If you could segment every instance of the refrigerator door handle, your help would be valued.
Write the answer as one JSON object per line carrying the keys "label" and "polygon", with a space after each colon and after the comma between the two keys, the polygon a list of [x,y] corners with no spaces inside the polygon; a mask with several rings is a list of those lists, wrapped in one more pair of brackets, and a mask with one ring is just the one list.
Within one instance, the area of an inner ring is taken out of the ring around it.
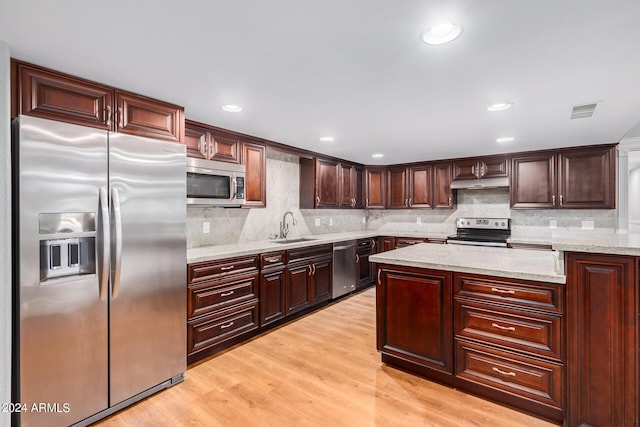
{"label": "refrigerator door handle", "polygon": [[102,232],[100,237],[101,241],[100,244],[101,268],[99,276],[99,299],[103,302],[106,298],[108,287],[110,248],[110,224],[109,217],[108,194],[107,190],[104,186],[99,189],[99,201],[101,213],[100,225]]}
{"label": "refrigerator door handle", "polygon": [[111,192],[111,202],[113,223],[115,228],[114,235],[114,255],[112,258],[112,269],[111,273],[112,281],[112,298],[117,298],[119,290],[120,282],[122,246],[122,225],[120,204],[118,190],[113,188]]}

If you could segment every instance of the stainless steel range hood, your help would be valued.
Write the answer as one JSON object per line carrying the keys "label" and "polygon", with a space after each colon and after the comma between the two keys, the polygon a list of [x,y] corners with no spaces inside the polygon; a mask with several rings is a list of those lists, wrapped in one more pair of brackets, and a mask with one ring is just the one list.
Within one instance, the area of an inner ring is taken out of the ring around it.
{"label": "stainless steel range hood", "polygon": [[504,187],[509,187],[509,177],[501,177],[499,178],[484,178],[480,179],[460,180],[453,181],[451,184],[451,189],[484,189]]}

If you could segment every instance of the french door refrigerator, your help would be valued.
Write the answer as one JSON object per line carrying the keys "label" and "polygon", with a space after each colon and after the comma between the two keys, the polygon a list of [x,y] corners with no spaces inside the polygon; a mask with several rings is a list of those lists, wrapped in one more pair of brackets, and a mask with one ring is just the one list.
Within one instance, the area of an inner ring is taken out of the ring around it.
{"label": "french door refrigerator", "polygon": [[21,115],[13,123],[15,253],[17,257],[14,273],[14,366],[13,373],[14,425],[44,426],[85,425],[181,380],[186,367],[186,153],[183,145],[94,129]]}

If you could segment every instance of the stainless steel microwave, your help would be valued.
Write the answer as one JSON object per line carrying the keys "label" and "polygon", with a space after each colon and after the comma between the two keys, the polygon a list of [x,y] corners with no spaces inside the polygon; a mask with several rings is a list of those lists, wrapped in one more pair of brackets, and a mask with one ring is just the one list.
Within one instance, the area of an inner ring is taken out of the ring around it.
{"label": "stainless steel microwave", "polygon": [[245,202],[245,169],[244,165],[187,157],[187,205],[204,206],[239,207]]}

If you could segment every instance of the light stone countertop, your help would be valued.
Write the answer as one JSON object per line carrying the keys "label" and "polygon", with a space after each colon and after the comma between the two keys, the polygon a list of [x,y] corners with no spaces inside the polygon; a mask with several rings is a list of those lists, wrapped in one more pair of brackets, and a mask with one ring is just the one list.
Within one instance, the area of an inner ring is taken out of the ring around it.
{"label": "light stone countertop", "polygon": [[566,278],[561,269],[558,258],[559,253],[555,251],[548,251],[455,245],[436,245],[427,243],[414,245],[370,256],[370,262],[458,272],[479,274],[510,278],[539,281],[561,284],[566,284]]}
{"label": "light stone countertop", "polygon": [[[252,255],[269,252],[339,242],[349,240],[370,238],[380,236],[409,237],[439,239],[445,239],[451,233],[427,232],[400,232],[386,233],[375,230],[371,231],[364,231],[346,232],[317,235],[301,236],[307,239],[313,239],[294,243],[276,243],[267,240],[263,241],[246,242],[234,244],[207,246],[187,249],[187,264],[199,262],[217,260],[227,258]],[[292,236],[290,239],[298,238]]]}

